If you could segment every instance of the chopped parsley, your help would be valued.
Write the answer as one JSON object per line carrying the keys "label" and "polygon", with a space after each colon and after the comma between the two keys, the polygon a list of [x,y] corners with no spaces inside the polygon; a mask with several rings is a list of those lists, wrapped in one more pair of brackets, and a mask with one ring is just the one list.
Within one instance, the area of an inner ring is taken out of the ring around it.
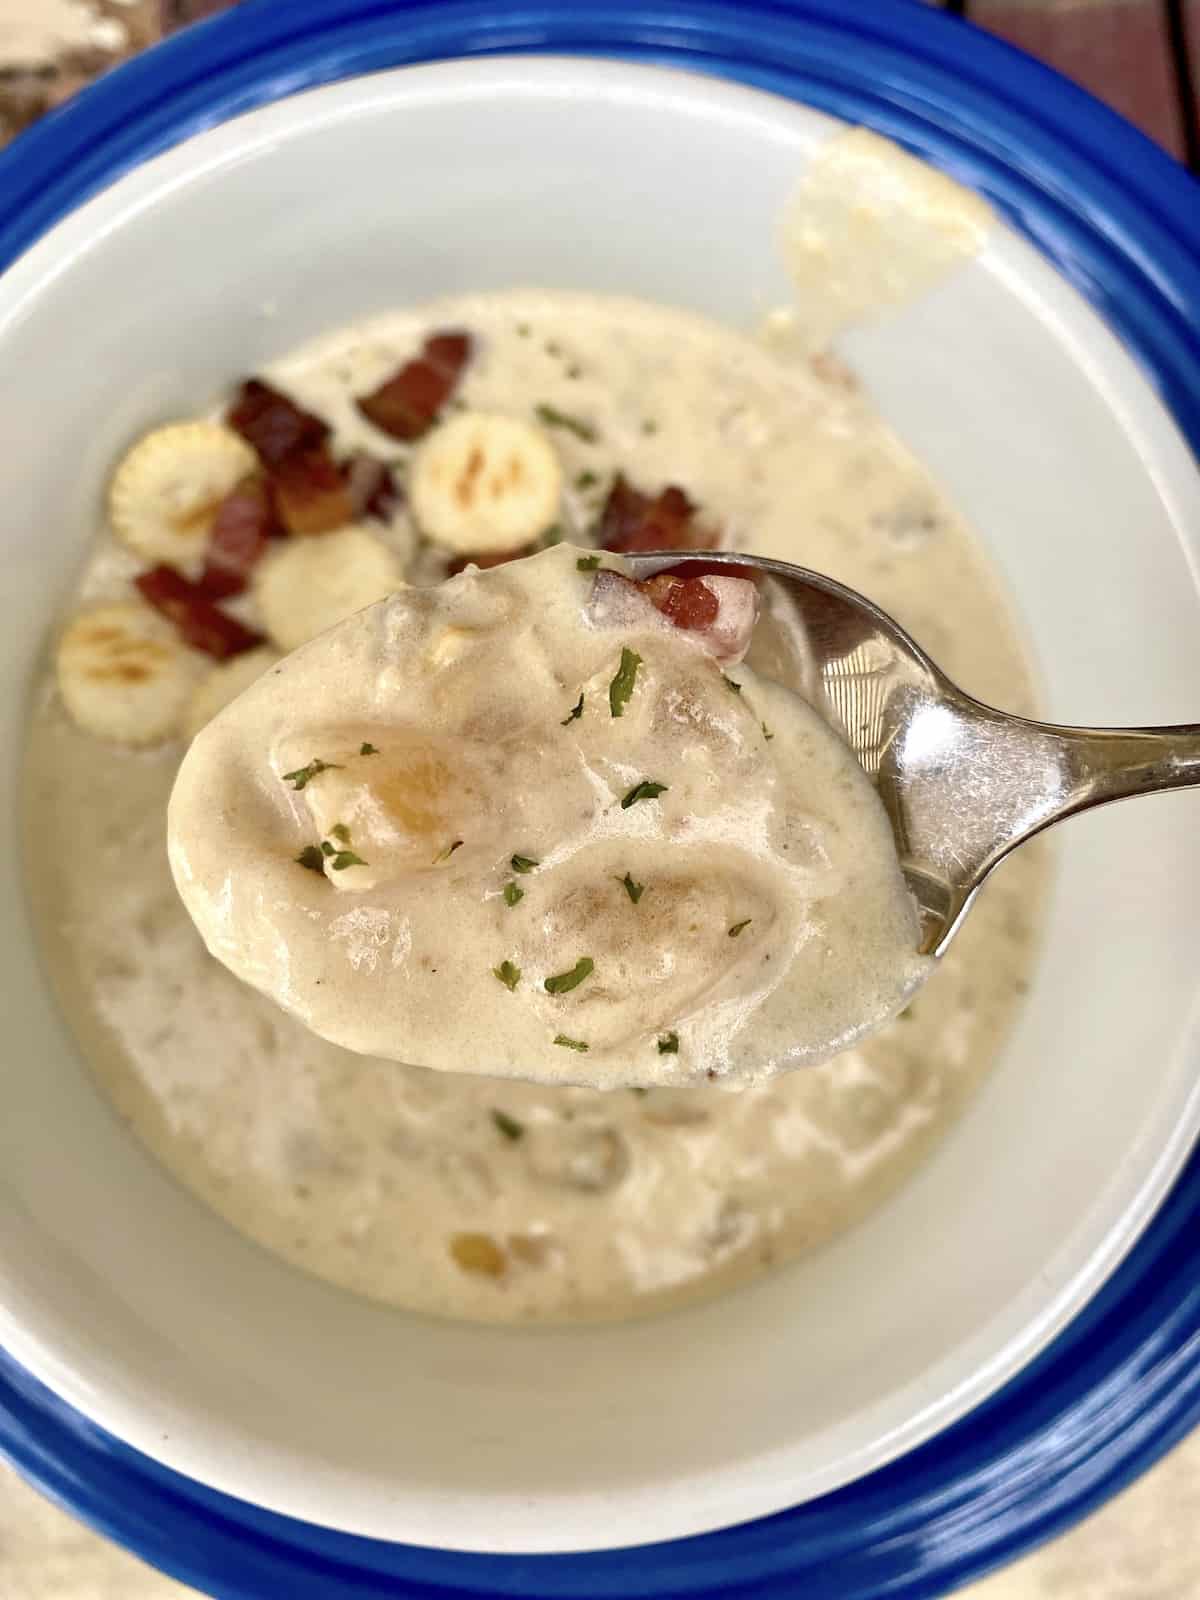
{"label": "chopped parsley", "polygon": [[323,840],[320,847],[322,854],[326,857],[332,857],[336,852],[336,847],[327,840]]}
{"label": "chopped parsley", "polygon": [[653,419],[647,419],[642,422],[641,429],[643,435],[652,436],[658,432],[658,423]]}
{"label": "chopped parsley", "polygon": [[563,531],[560,525],[556,523],[550,526],[541,536],[541,543],[543,548],[549,548],[560,544],[563,540]]}
{"label": "chopped parsley", "polygon": [[774,739],[775,735],[767,726],[764,721],[760,724],[765,740],[769,742]]}
{"label": "chopped parsley", "polygon": [[549,994],[559,995],[573,990],[592,973],[595,965],[591,957],[580,957],[574,967],[568,971],[548,977],[544,980],[544,988]]}
{"label": "chopped parsley", "polygon": [[645,885],[632,879],[631,875],[627,872],[622,879],[617,877],[616,881],[622,884],[632,902],[636,905],[644,892]]}
{"label": "chopped parsley", "polygon": [[350,844],[350,832],[347,826],[342,823],[337,823],[330,830],[331,836],[337,839],[344,844]]}
{"label": "chopped parsley", "polygon": [[353,866],[365,866],[369,864],[351,850],[343,849],[333,854],[330,860],[330,868],[335,871],[341,871]]}
{"label": "chopped parsley", "polygon": [[584,443],[595,443],[598,436],[596,429],[591,425],[547,403],[539,403],[535,408],[535,415],[543,425],[567,430]]}
{"label": "chopped parsley", "polygon": [[531,872],[540,864],[537,860],[517,854],[510,856],[510,865],[515,873],[526,874]]}
{"label": "chopped parsley", "polygon": [[360,747],[360,755],[365,756],[372,755],[380,753],[377,747],[368,742],[364,741]]}
{"label": "chopped parsley", "polygon": [[582,491],[594,486],[599,480],[598,475],[589,469],[580,472],[574,480],[576,489]]}
{"label": "chopped parsley", "polygon": [[730,926],[728,930],[728,937],[735,938],[739,937],[743,930],[752,922],[753,918],[747,918]]}
{"label": "chopped parsley", "polygon": [[619,667],[609,686],[609,698],[611,714],[614,718],[620,718],[633,693],[638,669],[642,663],[642,658],[635,652],[627,647],[623,647]]}
{"label": "chopped parsley", "polygon": [[576,565],[578,571],[583,572],[595,571],[599,568],[600,562],[600,556],[597,554],[591,554],[577,559]]}
{"label": "chopped parsley", "polygon": [[575,1039],[560,1033],[552,1040],[555,1045],[573,1050],[577,1052],[586,1052],[590,1049],[587,1042]]}
{"label": "chopped parsley", "polygon": [[630,789],[621,800],[621,809],[628,809],[635,804],[644,800],[654,799],[667,791],[669,786],[652,780],[642,780]]}
{"label": "chopped parsley", "polygon": [[500,965],[492,969],[494,976],[511,991],[515,991],[521,977],[521,969],[512,962],[506,958]]}
{"label": "chopped parsley", "polygon": [[679,1054],[679,1037],[676,1031],[671,1031],[659,1038],[657,1042],[657,1049],[659,1054]]}
{"label": "chopped parsley", "polygon": [[514,881],[510,881],[504,886],[503,897],[507,906],[514,907],[524,896],[524,892]]}
{"label": "chopped parsley", "polygon": [[311,844],[304,847],[300,853],[295,859],[298,864],[310,870],[323,873],[324,867],[324,857],[320,848],[316,845]]}
{"label": "chopped parsley", "polygon": [[282,781],[291,783],[294,790],[299,791],[303,790],[310,781],[320,774],[328,770],[338,769],[338,764],[328,763],[318,758],[314,758],[305,766],[297,769],[282,776]]}
{"label": "chopped parsley", "polygon": [[461,838],[453,841],[438,854],[434,859],[434,864],[439,864],[449,858],[464,842]]}
{"label": "chopped parsley", "polygon": [[567,717],[562,720],[561,725],[566,726],[575,720],[582,717],[584,706],[584,694],[582,690],[576,703],[569,713]]}
{"label": "chopped parsley", "polygon": [[518,1141],[523,1137],[525,1130],[525,1125],[501,1109],[493,1108],[490,1113],[493,1122],[499,1132],[507,1139],[512,1142]]}
{"label": "chopped parsley", "polygon": [[740,683],[723,673],[722,676],[727,687],[734,693],[741,694],[743,686]]}

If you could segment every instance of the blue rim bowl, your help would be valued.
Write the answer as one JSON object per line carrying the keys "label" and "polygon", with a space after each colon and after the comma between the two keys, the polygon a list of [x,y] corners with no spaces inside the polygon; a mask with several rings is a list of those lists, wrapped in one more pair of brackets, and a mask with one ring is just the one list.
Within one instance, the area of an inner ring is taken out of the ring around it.
{"label": "blue rim bowl", "polygon": [[[585,54],[648,61],[732,78],[876,128],[980,190],[1095,304],[1140,361],[1192,447],[1200,456],[1200,188],[1165,153],[1082,91],[1014,50],[913,0],[849,7],[841,0],[754,0],[751,4],[618,0],[499,7],[485,0],[246,0],[234,11],[189,30],[121,68],[22,137],[0,160],[0,270],[82,201],[137,164],[206,127],[300,89],[403,63],[519,51]],[[861,1600],[940,1595],[1060,1531],[1124,1486],[1182,1437],[1200,1417],[1200,1155],[1193,1158],[1141,1241],[1091,1304],[1039,1358],[967,1418],[900,1460],[836,1492],[781,1513],[699,1537],[600,1553],[514,1557],[458,1553],[354,1537],[261,1510],[174,1473],[87,1422],[0,1351],[0,1450],[37,1487],[81,1518],[165,1571],[223,1600],[380,1600],[384,1597],[519,1596],[526,1600],[673,1595]]]}

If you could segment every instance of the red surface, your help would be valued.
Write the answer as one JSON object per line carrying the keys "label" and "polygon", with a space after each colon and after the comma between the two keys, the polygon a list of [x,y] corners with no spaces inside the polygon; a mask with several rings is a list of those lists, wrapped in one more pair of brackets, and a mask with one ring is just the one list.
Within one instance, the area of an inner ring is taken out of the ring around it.
{"label": "red surface", "polygon": [[[1013,0],[973,0],[967,11],[972,21],[1030,52],[1092,91],[1176,155],[1183,156],[1183,135],[1174,70],[1169,50],[1163,7],[1153,0]],[[1200,0],[1191,0],[1193,51],[1200,71]]]}

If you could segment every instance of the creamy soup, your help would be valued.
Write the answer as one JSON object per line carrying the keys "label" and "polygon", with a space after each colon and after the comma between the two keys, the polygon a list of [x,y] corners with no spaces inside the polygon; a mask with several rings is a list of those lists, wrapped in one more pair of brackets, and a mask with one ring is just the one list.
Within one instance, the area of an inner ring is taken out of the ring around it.
{"label": "creamy soup", "polygon": [[[558,465],[557,517],[536,541],[634,546],[666,528],[680,543],[750,549],[822,570],[878,600],[971,692],[1016,711],[1031,711],[1030,682],[1007,605],[967,529],[837,361],[793,359],[679,311],[622,300],[533,291],[459,298],[332,334],[262,376],[329,429],[320,446],[339,466],[335,482],[316,458],[281,485],[274,504],[288,531],[256,554],[252,582],[205,612],[169,575],[196,585],[213,565],[213,506],[225,528],[255,524],[254,456],[239,432],[175,434],[118,474],[111,508],[120,539],[101,533],[60,652],[58,678],[40,692],[29,748],[27,830],[30,879],[48,964],[89,1064],[120,1113],[174,1175],[250,1237],[326,1280],[400,1306],[492,1320],[620,1317],[715,1291],[820,1245],[879,1204],[945,1132],[1002,1043],[1030,970],[1041,870],[1025,851],[997,874],[936,974],[895,1022],[827,1063],[746,1087],[577,1088],[434,1072],[352,1053],[323,1040],[211,958],[174,890],[165,849],[167,800],[189,735],[295,646],[401,584],[437,581],[459,562],[525,552],[533,527],[447,522],[411,482],[418,446],[401,437],[421,386],[392,380],[414,362],[438,375],[444,330],[466,330],[472,354],[439,402],[439,425],[460,412],[510,417],[537,431]],[[390,958],[390,940],[364,920],[346,932],[346,960],[366,971]],[[651,869],[640,860],[624,865],[642,900],[612,881],[631,913],[651,907]],[[532,899],[536,871],[496,876],[498,920],[508,882]],[[243,419],[280,421],[257,390],[240,398]],[[305,882],[350,900],[325,868]],[[223,536],[222,558],[236,577],[238,540]],[[304,807],[315,833],[336,824]],[[293,772],[321,754],[302,745]],[[465,845],[436,868],[456,872]]]}
{"label": "creamy soup", "polygon": [[[564,543],[527,558],[396,594],[328,631],[264,675],[194,739],[168,808],[168,844],[178,890],[212,953],[328,1040],[361,1052],[440,1069],[607,1088],[743,1081],[824,1059],[896,1013],[929,965],[881,801],[849,748],[802,699],[736,662],[751,642],[758,591],[744,576],[657,577],[641,588],[609,562]],[[705,627],[682,628],[652,601],[658,585],[665,604],[716,607]]]}

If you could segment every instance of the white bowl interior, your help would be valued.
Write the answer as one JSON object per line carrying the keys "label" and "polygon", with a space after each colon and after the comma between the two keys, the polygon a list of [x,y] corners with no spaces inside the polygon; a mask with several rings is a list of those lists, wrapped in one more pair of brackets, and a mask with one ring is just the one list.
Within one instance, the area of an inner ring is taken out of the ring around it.
{"label": "white bowl interior", "polygon": [[[0,1079],[0,1342],[89,1417],[168,1464],[247,1499],[342,1529],[453,1548],[568,1551],[688,1534],[777,1509],[864,1472],[957,1417],[1043,1345],[1130,1245],[1182,1158],[1197,1122],[1191,1021],[1200,935],[1200,834],[1187,796],[1085,818],[1066,830],[1044,961],[1017,1037],[965,1120],[894,1204],[814,1259],[720,1303],[636,1325],[517,1333],[434,1323],[342,1296],[266,1257],[182,1192],[136,1146],[91,1085],[56,1013],[32,949],[16,853],[0,855],[6,1041]],[[767,95],[651,68],[518,58],[404,70],[321,90],[230,123],[135,172],[63,224],[0,281],[0,432],[8,445],[0,519],[7,601],[0,647],[4,747],[19,750],[30,666],[96,520],[109,462],[146,425],[204,403],[234,376],[324,328],[392,304],[459,290],[528,283],[640,293],[745,325],[788,293],[772,247],[773,219],[830,120]],[[1200,494],[1188,453],[1149,386],[1090,309],[1019,239],[1000,228],[982,257],[928,295],[846,342],[892,422],[940,475],[987,541],[1021,607],[1053,714],[1080,721],[1182,721],[1200,711],[1200,629],[1187,529],[1200,530]]]}

